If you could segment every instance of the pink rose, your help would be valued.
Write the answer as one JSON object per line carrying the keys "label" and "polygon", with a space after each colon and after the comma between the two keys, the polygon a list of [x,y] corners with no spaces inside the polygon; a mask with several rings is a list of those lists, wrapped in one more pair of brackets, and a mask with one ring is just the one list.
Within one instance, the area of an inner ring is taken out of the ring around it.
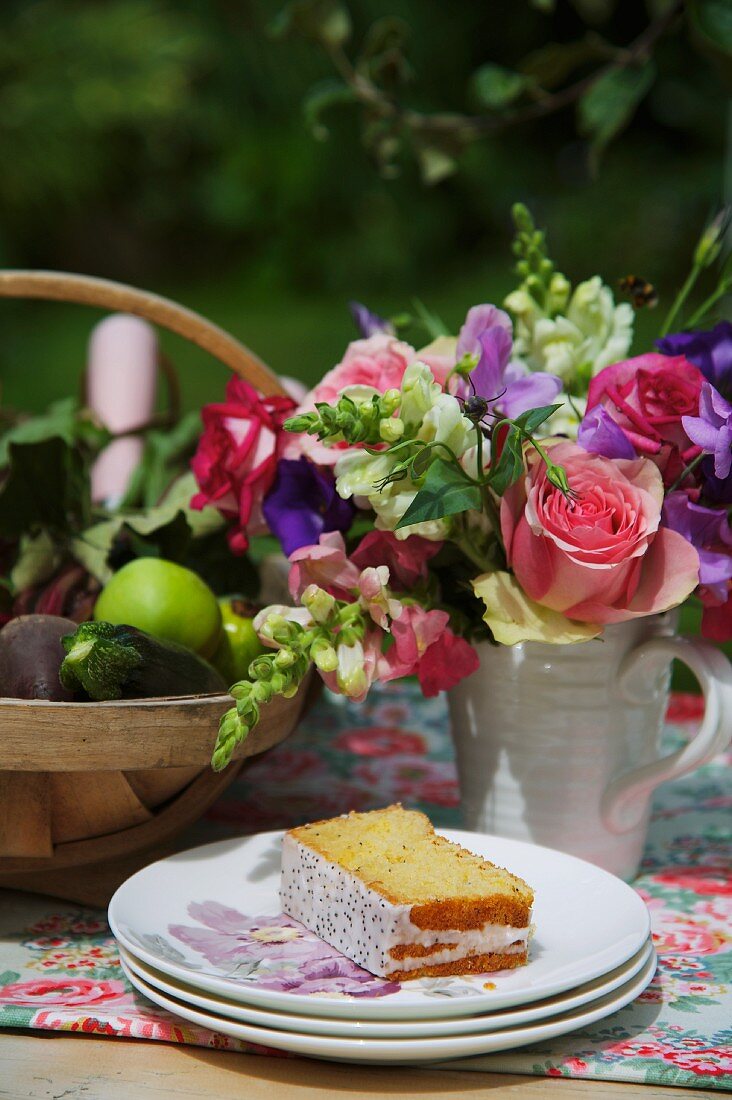
{"label": "pink rose", "polygon": [[409,675],[417,674],[424,696],[431,697],[456,685],[460,680],[476,671],[479,666],[478,656],[471,645],[448,628],[449,615],[441,610],[426,610],[418,605],[406,605],[390,626],[394,643],[379,663],[378,678],[383,682]]}
{"label": "pink rose", "polygon": [[106,981],[97,981],[77,978],[52,980],[46,978],[23,982],[13,983],[0,988],[0,1004],[4,1003],[36,1007],[47,1005],[95,1005],[125,997],[127,993],[124,983],[118,980]]}
{"label": "pink rose", "polygon": [[637,453],[651,458],[663,473],[665,485],[670,485],[699,450],[690,440],[682,424],[682,416],[698,416],[700,391],[704,378],[700,370],[683,356],[670,357],[654,352],[605,367],[590,381],[587,412],[600,404],[622,430]]}
{"label": "pink rose", "polygon": [[572,442],[562,442],[551,446],[551,460],[565,469],[573,494],[570,500],[547,479],[545,463],[534,450],[528,453],[528,474],[505,494],[501,507],[501,526],[509,564],[527,597],[574,620],[605,624],[661,612],[682,603],[698,583],[699,558],[695,549],[680,534],[659,526],[663,501],[663,485],[658,469],[648,459],[624,460],[591,455]]}
{"label": "pink rose", "polygon": [[248,531],[265,527],[261,512],[262,499],[274,481],[278,457],[283,445],[282,424],[295,408],[291,398],[282,396],[261,397],[246,381],[234,375],[226,386],[226,401],[222,404],[208,404],[202,411],[204,430],[191,464],[200,492],[191,499],[191,506],[198,510],[210,504],[235,523],[229,533],[229,543],[234,553],[243,553],[248,545]]}
{"label": "pink rose", "polygon": [[[448,363],[444,355],[419,354],[413,347],[388,333],[380,332],[367,338],[350,343],[341,362],[324,376],[315,388],[309,392],[298,409],[298,413],[315,410],[316,403],[336,404],[342,389],[352,386],[368,386],[383,394],[390,389],[400,389],[406,367],[418,359],[430,366],[437,380],[442,384],[455,361]],[[305,455],[319,465],[334,465],[348,445],[344,443],[327,446],[312,436],[298,434],[288,438],[283,456],[293,460]]]}

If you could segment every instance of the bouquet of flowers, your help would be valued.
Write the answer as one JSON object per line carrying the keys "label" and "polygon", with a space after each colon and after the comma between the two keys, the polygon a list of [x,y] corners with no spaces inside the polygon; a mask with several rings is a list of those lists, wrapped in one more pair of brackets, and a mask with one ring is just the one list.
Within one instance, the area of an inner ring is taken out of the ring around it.
{"label": "bouquet of flowers", "polygon": [[432,340],[418,351],[399,337],[396,326],[355,303],[351,308],[362,335],[298,406],[290,398],[263,398],[241,380],[231,379],[224,404],[207,406],[193,470],[200,488],[192,507],[214,506],[230,522],[229,543],[235,554],[245,551],[252,536],[268,528],[288,555],[291,603],[265,607],[255,618],[256,631],[269,650],[251,662],[249,677],[230,688],[236,704],[223,717],[212,764],[222,769],[274,694],[292,695],[313,663],[328,687],[359,701],[374,683],[416,674],[426,696],[449,689],[478,668],[477,641],[579,643],[598,636],[607,625],[673,609],[695,592],[703,604],[704,635],[719,641],[732,638],[732,537],[729,524],[732,481],[732,325],[725,321],[706,331],[699,327],[732,283],[725,268],[708,300],[685,323],[681,315],[695,280],[719,258],[727,218],[716,218],[700,238],[690,275],[673,304],[654,349],[630,359],[635,307],[655,304],[653,286],[632,277],[622,281],[633,302],[616,303],[611,289],[596,275],[574,287],[555,268],[526,208],[515,207],[518,286],[501,303],[472,306],[456,338],[441,332],[430,318]]}

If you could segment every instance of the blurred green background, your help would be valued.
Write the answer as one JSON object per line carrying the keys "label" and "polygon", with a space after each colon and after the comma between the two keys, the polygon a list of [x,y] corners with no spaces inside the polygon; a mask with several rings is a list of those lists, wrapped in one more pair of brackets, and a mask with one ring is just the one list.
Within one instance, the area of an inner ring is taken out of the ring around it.
{"label": "blurred green background", "polygon": [[[548,229],[552,255],[571,279],[601,271],[609,283],[633,271],[659,284],[663,304],[656,314],[640,315],[638,346],[653,336],[663,305],[683,277],[697,233],[723,197],[725,117],[723,88],[713,64],[690,52],[683,31],[667,38],[658,52],[659,78],[627,132],[609,149],[595,175],[570,111],[482,142],[461,157],[459,173],[437,186],[425,187],[409,160],[397,179],[382,180],[360,142],[356,117],[347,107],[329,114],[330,140],[315,141],[303,118],[302,99],[315,80],[332,75],[329,63],[313,44],[297,39],[273,40],[266,29],[281,5],[275,0],[103,0],[5,0],[0,15],[0,266],[74,270],[116,278],[172,296],[221,324],[257,351],[275,370],[312,381],[336,362],[353,331],[345,303],[354,297],[389,315],[408,307],[415,294],[454,327],[476,300],[500,300],[511,286],[510,205],[521,198]],[[418,75],[412,96],[422,109],[469,109],[469,75],[487,59],[507,65],[550,41],[570,41],[589,24],[618,45],[634,39],[650,17],[642,3],[561,2],[549,13],[526,1],[354,0],[349,7],[358,34],[380,15],[399,14],[412,28],[409,56]],[[75,307],[2,301],[1,395],[4,405],[33,412],[74,390],[83,366],[85,342],[95,315]],[[186,408],[219,397],[226,375],[202,354],[173,339],[165,344],[181,374]]]}

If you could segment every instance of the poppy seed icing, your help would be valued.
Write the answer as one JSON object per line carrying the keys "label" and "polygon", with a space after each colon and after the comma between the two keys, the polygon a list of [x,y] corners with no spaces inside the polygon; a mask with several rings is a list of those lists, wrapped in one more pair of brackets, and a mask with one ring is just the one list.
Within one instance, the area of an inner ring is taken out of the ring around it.
{"label": "poppy seed icing", "polygon": [[297,828],[285,834],[282,851],[281,902],[284,911],[371,973],[397,980],[432,975],[480,972],[517,966],[526,962],[533,892],[521,879],[435,834],[427,816],[395,806],[367,813],[355,813]]}

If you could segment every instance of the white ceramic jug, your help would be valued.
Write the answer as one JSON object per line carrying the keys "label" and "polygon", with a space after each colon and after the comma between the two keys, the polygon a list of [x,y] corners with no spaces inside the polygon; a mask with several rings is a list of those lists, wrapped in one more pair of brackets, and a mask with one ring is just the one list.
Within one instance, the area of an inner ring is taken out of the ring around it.
{"label": "white ceramic jug", "polygon": [[[629,880],[637,872],[646,839],[651,794],[656,785],[694,770],[728,745],[732,736],[732,666],[720,649],[696,639],[676,636],[674,613],[609,626],[598,640],[566,646],[529,642],[510,647],[480,644],[481,668],[450,692],[450,710],[461,788],[465,828],[533,842],[580,856]],[[671,661],[676,658],[688,665],[698,679],[706,700],[705,716],[697,735],[679,751],[662,757],[660,739],[668,699]]]}

